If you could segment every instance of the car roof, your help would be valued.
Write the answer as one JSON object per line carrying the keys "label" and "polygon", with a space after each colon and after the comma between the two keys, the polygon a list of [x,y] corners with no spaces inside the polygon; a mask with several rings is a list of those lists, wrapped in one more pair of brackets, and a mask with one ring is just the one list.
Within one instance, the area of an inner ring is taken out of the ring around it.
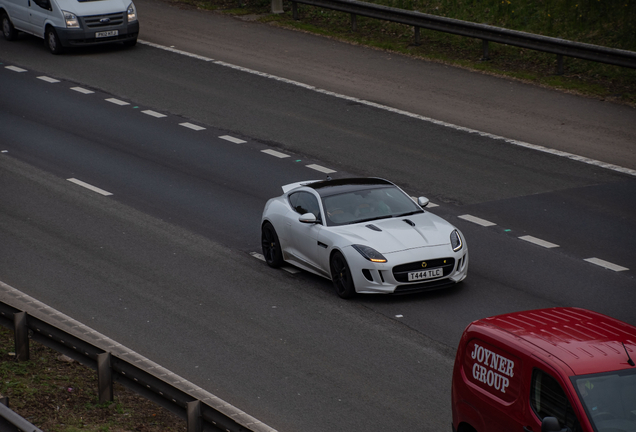
{"label": "car roof", "polygon": [[634,368],[628,364],[627,351],[632,359],[636,359],[636,327],[605,315],[579,308],[551,308],[506,314],[479,320],[472,324],[495,327],[512,334],[540,348],[548,354],[558,358],[570,367],[575,375],[579,375]]}
{"label": "car roof", "polygon": [[395,186],[394,184],[386,180],[378,178],[345,178],[343,179],[337,179],[314,182],[306,185],[306,187],[316,190],[321,197],[339,194],[354,191],[377,188],[378,187]]}

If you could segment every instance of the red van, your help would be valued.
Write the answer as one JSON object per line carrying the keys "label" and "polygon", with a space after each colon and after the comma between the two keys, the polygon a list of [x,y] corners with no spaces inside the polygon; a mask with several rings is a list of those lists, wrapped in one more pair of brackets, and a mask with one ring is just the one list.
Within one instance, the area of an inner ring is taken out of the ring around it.
{"label": "red van", "polygon": [[466,328],[460,341],[454,366],[452,388],[452,428],[456,432],[636,432],[636,366],[632,359],[636,357],[636,327],[598,313],[578,308],[551,308],[506,314],[475,321]]}

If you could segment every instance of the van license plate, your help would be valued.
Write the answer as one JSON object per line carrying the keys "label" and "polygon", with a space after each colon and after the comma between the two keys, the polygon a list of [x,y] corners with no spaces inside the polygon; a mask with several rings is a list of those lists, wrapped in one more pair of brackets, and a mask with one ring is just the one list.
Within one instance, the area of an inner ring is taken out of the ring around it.
{"label": "van license plate", "polygon": [[434,269],[430,269],[421,271],[413,272],[408,273],[408,281],[413,281],[424,280],[432,278],[439,277],[443,276],[443,268],[436,268]]}
{"label": "van license plate", "polygon": [[116,36],[118,35],[118,30],[112,30],[110,31],[96,32],[95,35],[96,38],[100,38]]}

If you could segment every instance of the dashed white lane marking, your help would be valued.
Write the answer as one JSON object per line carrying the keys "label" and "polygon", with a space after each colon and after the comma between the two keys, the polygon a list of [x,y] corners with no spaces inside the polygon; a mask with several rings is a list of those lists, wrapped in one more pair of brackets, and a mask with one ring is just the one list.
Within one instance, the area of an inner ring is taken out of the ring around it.
{"label": "dashed white lane marking", "polygon": [[328,174],[336,172],[336,171],[319,165],[313,164],[309,164],[311,165],[306,165],[306,167],[320,172]]}
{"label": "dashed white lane marking", "polygon": [[[297,274],[301,272],[301,270],[297,268],[290,266],[282,266],[281,269],[291,274]],[[259,253],[255,252],[251,252],[250,255],[262,261],[266,261],[263,255]]]}
{"label": "dashed white lane marking", "polygon": [[619,265],[608,262],[598,258],[589,258],[584,260],[585,261],[617,272],[622,271],[626,271],[630,269]]}
{"label": "dashed white lane marking", "polygon": [[156,112],[152,110],[145,110],[140,112],[151,116],[157,118],[162,118],[167,116],[163,114]]}
{"label": "dashed white lane marking", "polygon": [[111,103],[122,106],[127,105],[129,105],[129,103],[115,98],[107,98],[105,100]]}
{"label": "dashed white lane marking", "polygon": [[222,66],[286,83],[324,94],[391,112],[431,123],[456,130],[478,135],[522,147],[574,160],[591,165],[604,168],[634,176],[636,176],[636,170],[596,160],[582,156],[521,141],[515,140],[469,128],[460,126],[409,112],[372,102],[321,89],[310,85],[254,70],[200,56],[168,47],[152,43],[146,41],[138,40],[139,43],[151,46],[160,49],[173,52],[206,61]]}
{"label": "dashed white lane marking", "polygon": [[90,94],[94,93],[94,91],[82,88],[83,87],[73,87],[70,89],[80,93],[85,94]]}
{"label": "dashed white lane marking", "polygon": [[206,128],[187,122],[183,122],[185,123],[180,123],[179,125],[196,131],[205,130]]}
{"label": "dashed white lane marking", "polygon": [[57,79],[45,76],[40,76],[36,78],[49,83],[57,83],[61,81]]}
{"label": "dashed white lane marking", "polygon": [[495,223],[470,215],[466,214],[468,215],[464,215],[458,216],[458,218],[477,224],[485,227],[497,225]]}
{"label": "dashed white lane marking", "polygon": [[7,66],[4,68],[11,70],[15,72],[25,72],[28,70],[20,68],[16,66]]}
{"label": "dashed white lane marking", "polygon": [[113,194],[104,190],[89,184],[77,179],[73,178],[72,178],[67,179],[67,180],[78,185],[105,196],[109,196]]}
{"label": "dashed white lane marking", "polygon": [[554,248],[559,247],[559,245],[543,240],[527,235],[528,236],[523,236],[519,237],[519,239],[547,248]]}
{"label": "dashed white lane marking", "polygon": [[278,158],[287,158],[291,156],[271,149],[266,149],[268,150],[261,150],[261,152],[274,156]]}
{"label": "dashed white lane marking", "polygon": [[238,144],[246,143],[247,141],[227,135],[223,135],[225,136],[219,136],[219,138],[233,143]]}

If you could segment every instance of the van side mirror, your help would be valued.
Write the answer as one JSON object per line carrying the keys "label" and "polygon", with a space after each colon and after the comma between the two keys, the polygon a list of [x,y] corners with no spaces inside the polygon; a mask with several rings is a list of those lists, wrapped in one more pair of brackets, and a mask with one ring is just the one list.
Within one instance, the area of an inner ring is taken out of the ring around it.
{"label": "van side mirror", "polygon": [[566,427],[562,429],[558,420],[554,417],[545,417],[542,422],[541,427],[541,432],[571,432],[570,428]]}

